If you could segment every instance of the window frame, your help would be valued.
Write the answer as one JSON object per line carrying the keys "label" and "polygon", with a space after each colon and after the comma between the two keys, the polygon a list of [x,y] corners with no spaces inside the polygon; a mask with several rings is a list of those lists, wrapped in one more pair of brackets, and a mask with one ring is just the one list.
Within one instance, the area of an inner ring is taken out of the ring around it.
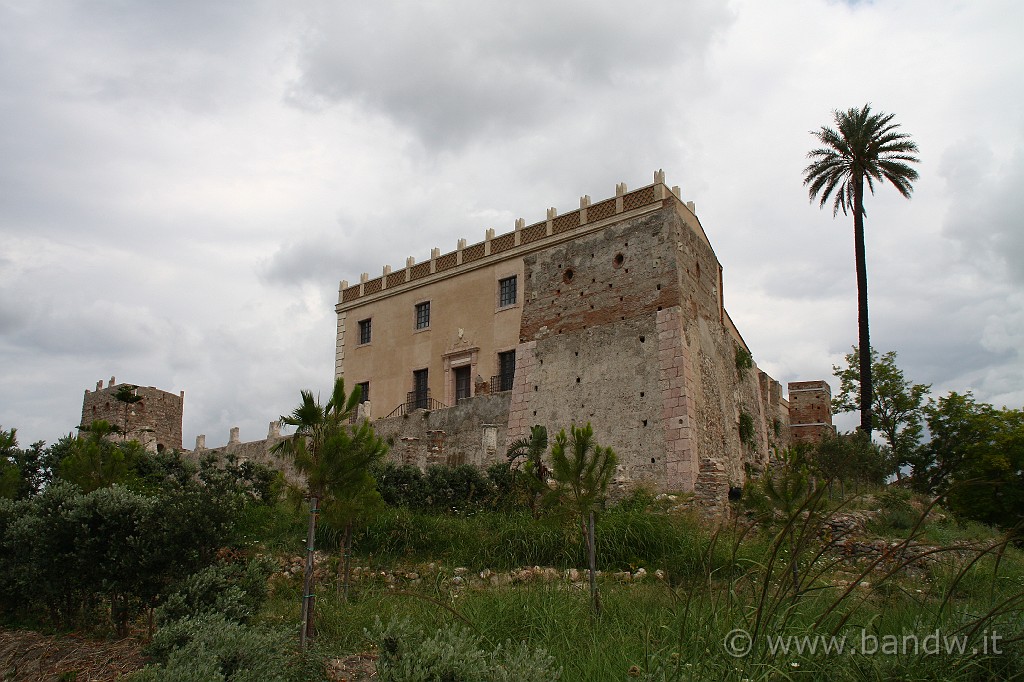
{"label": "window frame", "polygon": [[428,409],[430,396],[429,381],[429,368],[414,369],[413,373],[412,401],[406,401],[412,403],[411,410],[420,409]]}
{"label": "window frame", "polygon": [[358,321],[358,345],[365,345],[371,343],[372,337],[372,318],[368,318]]}
{"label": "window frame", "polygon": [[420,331],[425,330],[430,328],[431,308],[431,300],[414,303],[414,331]]}
{"label": "window frame", "polygon": [[[516,360],[516,349],[513,348],[505,351],[501,351],[497,353],[497,377],[500,383],[497,391],[507,391],[512,389],[514,383]],[[508,372],[503,372],[503,358],[511,358],[511,363]],[[508,376],[508,387],[505,389],[505,377]]]}
{"label": "window frame", "polygon": [[[497,293],[498,303],[497,308],[502,309],[514,306],[518,304],[518,274],[513,274],[498,279],[498,289]],[[511,282],[511,300],[506,300],[507,287],[505,285]]]}

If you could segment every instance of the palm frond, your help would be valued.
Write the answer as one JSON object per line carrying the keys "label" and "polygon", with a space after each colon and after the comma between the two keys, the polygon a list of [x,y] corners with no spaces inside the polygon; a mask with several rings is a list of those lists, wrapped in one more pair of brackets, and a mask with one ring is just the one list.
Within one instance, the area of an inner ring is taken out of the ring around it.
{"label": "palm frond", "polygon": [[861,183],[866,184],[868,191],[874,195],[875,183],[889,182],[905,197],[909,198],[919,174],[909,165],[920,161],[915,155],[919,150],[908,134],[899,131],[899,124],[893,122],[894,115],[882,112],[872,113],[870,103],[862,107],[833,112],[835,128],[824,127],[811,133],[823,146],[808,152],[807,157],[813,161],[803,170],[803,184],[807,187],[810,201],[819,200],[819,208],[823,208],[832,199],[833,217],[841,210],[846,215],[850,211],[859,211],[862,216],[866,214],[863,203],[857,206],[856,192]]}

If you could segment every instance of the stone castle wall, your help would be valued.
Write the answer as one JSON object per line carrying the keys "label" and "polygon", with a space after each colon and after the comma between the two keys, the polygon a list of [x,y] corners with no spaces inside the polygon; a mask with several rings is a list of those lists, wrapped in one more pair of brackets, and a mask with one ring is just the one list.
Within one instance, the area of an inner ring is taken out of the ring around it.
{"label": "stone castle wall", "polygon": [[[735,350],[743,344],[722,309],[720,266],[694,215],[670,197],[661,211],[624,221],[602,231],[525,257],[525,298],[509,426],[509,439],[527,436],[531,424],[544,424],[551,428],[591,422],[598,442],[613,447],[619,456],[619,481],[642,481],[663,490],[697,491],[709,506],[724,504],[730,486],[742,486],[748,471],[762,470],[772,449],[781,443],[787,415],[778,384],[755,368],[738,370]],[[755,430],[751,439],[740,441],[741,414],[751,418]]]}
{"label": "stone castle wall", "polygon": [[402,416],[373,421],[375,432],[389,443],[389,459],[397,464],[407,464],[425,468],[434,464],[453,466],[467,464],[484,467],[505,459],[510,398],[510,391],[491,395],[479,395],[463,401],[453,407],[435,411],[417,410]]}
{"label": "stone castle wall", "polygon": [[[530,426],[543,423],[551,433],[571,425],[592,424],[597,442],[614,448],[620,459],[618,478],[629,480],[667,481],[672,458],[673,476],[681,475],[677,458],[667,454],[662,412],[672,391],[678,387],[661,384],[658,310],[669,308],[679,297],[674,259],[666,258],[659,213],[635,218],[525,258],[524,299],[513,401],[514,418],[510,421],[509,440],[528,437]],[[680,485],[692,488],[693,480]]]}
{"label": "stone castle wall", "polygon": [[228,442],[224,446],[207,447],[205,434],[197,436],[194,450],[183,451],[188,455],[197,460],[210,455],[234,459],[239,462],[251,462],[279,470],[283,473],[286,481],[296,485],[301,484],[301,478],[287,458],[281,457],[273,452],[273,448],[289,437],[281,435],[282,421],[270,421],[266,438],[253,441],[241,441],[239,428],[234,426],[230,429]]}

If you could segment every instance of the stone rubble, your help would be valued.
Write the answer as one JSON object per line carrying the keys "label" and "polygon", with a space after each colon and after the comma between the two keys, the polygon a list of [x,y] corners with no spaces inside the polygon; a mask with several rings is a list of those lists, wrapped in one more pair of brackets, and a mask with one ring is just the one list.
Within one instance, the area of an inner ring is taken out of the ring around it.
{"label": "stone rubble", "polygon": [[[562,570],[549,566],[527,566],[507,571],[497,571],[487,568],[475,573],[465,566],[450,568],[433,563],[415,567],[398,567],[384,570],[366,566],[352,566],[351,571],[351,582],[377,581],[393,587],[405,584],[420,584],[424,579],[439,580],[457,588],[472,587],[500,587],[510,585],[537,583],[546,584],[563,583],[579,586],[587,585],[590,575],[588,569],[571,568]],[[601,579],[606,577],[621,583],[637,583],[650,582],[651,576],[656,581],[665,581],[666,573],[661,568],[650,572],[643,566],[633,571],[595,572],[595,578]],[[276,575],[288,579],[303,576],[305,565],[305,557],[300,555],[279,559]],[[315,552],[315,576],[318,581],[336,578],[336,564],[332,563],[329,569],[325,564],[326,556],[319,552]]]}

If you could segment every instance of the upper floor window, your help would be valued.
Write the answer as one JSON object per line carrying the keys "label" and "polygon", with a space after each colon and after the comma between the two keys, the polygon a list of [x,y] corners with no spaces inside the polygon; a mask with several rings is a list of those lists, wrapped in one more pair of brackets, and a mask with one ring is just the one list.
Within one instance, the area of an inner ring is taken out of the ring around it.
{"label": "upper floor window", "polygon": [[415,307],[415,329],[427,329],[430,325],[430,301],[426,301],[421,303],[417,303]]}
{"label": "upper floor window", "polygon": [[359,344],[366,344],[371,342],[371,319],[367,319],[359,321]]}
{"label": "upper floor window", "polygon": [[499,307],[505,307],[513,305],[517,302],[517,276],[512,276],[506,278],[500,279],[498,283],[499,287]]}

